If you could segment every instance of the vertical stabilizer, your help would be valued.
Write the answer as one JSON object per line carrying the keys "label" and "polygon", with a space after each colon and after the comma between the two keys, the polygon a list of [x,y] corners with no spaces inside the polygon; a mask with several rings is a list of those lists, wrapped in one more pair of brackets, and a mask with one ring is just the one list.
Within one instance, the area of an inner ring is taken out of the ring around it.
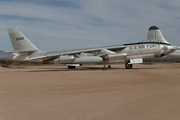
{"label": "vertical stabilizer", "polygon": [[163,35],[162,34],[160,30],[157,26],[152,26],[149,28],[148,35],[147,39],[150,40],[154,39],[159,40],[159,41],[165,43],[170,43],[168,42],[167,42]]}
{"label": "vertical stabilizer", "polygon": [[29,41],[18,29],[14,28],[7,28],[11,42],[13,47],[14,51],[38,51],[38,48]]}

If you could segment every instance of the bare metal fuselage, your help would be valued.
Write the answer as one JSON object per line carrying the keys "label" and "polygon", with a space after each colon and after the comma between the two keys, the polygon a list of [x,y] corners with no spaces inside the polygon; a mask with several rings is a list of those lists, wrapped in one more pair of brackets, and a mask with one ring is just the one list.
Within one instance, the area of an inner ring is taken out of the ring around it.
{"label": "bare metal fuselage", "polygon": [[[134,43],[132,44],[124,44],[123,46],[126,46],[126,48],[122,49],[121,48],[119,49],[113,50],[114,53],[107,53],[110,55],[117,54],[121,54],[118,56],[110,58],[112,57],[109,57],[107,58],[109,63],[127,61],[131,59],[141,58],[144,59],[152,58],[157,57],[161,57],[174,51],[175,50],[174,47],[169,44],[161,43]],[[32,58],[40,56],[51,56],[54,54],[62,54],[66,52],[69,52],[86,50],[86,49],[75,49],[77,50],[59,51],[54,52],[38,53],[39,52],[32,53],[28,55],[27,55],[26,51],[25,53],[21,53],[21,55],[15,55],[13,59],[17,61],[22,61],[27,59],[27,57],[29,58],[33,57]],[[93,52],[86,52],[84,54],[90,57],[86,59],[83,60],[85,61],[77,62],[75,60],[79,58],[77,57],[67,62],[64,62],[64,64],[74,63],[80,63],[78,64],[87,63],[91,63],[94,61],[88,60],[92,58],[92,56],[96,56],[98,58],[99,54],[102,51],[97,51]],[[42,62],[46,59],[38,59],[34,60],[30,60],[30,61],[35,62]],[[117,45],[113,46],[100,47],[104,50],[106,50],[107,47],[114,47],[114,49]],[[98,61],[93,63],[103,62],[101,59],[96,60]],[[89,49],[98,49],[96,48],[87,48],[87,51]],[[106,51],[103,53],[106,54]],[[81,56],[81,58],[83,57],[85,56]],[[122,45],[118,45],[121,46],[122,46]]]}

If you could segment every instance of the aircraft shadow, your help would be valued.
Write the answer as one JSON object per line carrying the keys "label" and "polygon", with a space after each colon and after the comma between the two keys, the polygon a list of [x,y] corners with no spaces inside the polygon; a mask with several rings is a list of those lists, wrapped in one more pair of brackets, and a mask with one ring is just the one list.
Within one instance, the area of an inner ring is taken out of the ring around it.
{"label": "aircraft shadow", "polygon": [[[53,72],[53,71],[99,71],[99,70],[102,70],[103,71],[101,67],[82,67],[82,68],[68,69],[68,68],[50,68],[50,69],[44,69],[44,70],[33,70],[33,71],[30,71],[30,72],[50,72],[51,71]],[[111,68],[111,69],[120,69],[120,68]],[[107,69],[107,70],[110,70],[110,69]],[[29,72],[29,71],[28,72]]]}
{"label": "aircraft shadow", "polygon": [[[63,68],[59,67],[60,68],[56,67],[57,68],[49,67],[42,67],[44,68],[40,67],[5,67],[3,68],[12,69],[23,69],[28,71],[24,71],[27,72],[47,72],[62,71],[104,71],[119,70],[127,70],[125,71],[133,70],[148,69],[161,69],[159,68],[154,68],[156,67],[152,68],[148,68],[150,67],[146,68],[134,67],[131,69],[124,69],[126,68],[119,66],[121,67],[113,67],[112,65],[112,68],[107,68],[107,70],[102,70],[102,69],[103,65],[102,67],[78,67],[74,69]],[[30,69],[35,69],[33,70],[29,70]]]}
{"label": "aircraft shadow", "polygon": [[[129,71],[127,70],[129,69],[121,68],[110,68],[106,70],[102,70],[102,67],[83,67],[81,68],[72,69],[64,68],[52,68],[48,69],[38,70],[26,71],[29,72],[47,72],[62,71],[105,71],[120,70],[124,70]],[[133,70],[146,69],[161,69],[159,68],[134,68],[128,70]]]}

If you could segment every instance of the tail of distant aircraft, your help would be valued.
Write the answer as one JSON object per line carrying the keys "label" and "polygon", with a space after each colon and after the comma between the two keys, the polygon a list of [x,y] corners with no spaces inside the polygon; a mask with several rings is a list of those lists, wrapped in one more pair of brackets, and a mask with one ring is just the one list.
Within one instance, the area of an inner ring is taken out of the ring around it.
{"label": "tail of distant aircraft", "polygon": [[152,26],[149,28],[148,35],[147,39],[150,40],[155,39],[160,41],[161,42],[170,44],[168,43],[170,42],[167,42],[163,35],[162,34],[160,30],[157,26]]}
{"label": "tail of distant aircraft", "polygon": [[18,29],[14,28],[7,28],[9,35],[9,36],[11,40],[11,41],[14,51],[19,52],[33,52],[38,51],[38,48],[29,41]]}

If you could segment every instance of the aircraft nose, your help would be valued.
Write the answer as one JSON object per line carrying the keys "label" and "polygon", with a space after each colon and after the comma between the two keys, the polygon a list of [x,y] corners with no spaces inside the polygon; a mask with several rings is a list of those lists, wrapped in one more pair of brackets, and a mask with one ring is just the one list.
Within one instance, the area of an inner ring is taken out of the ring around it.
{"label": "aircraft nose", "polygon": [[179,46],[173,46],[175,45],[171,46],[170,52],[174,52],[178,47]]}

